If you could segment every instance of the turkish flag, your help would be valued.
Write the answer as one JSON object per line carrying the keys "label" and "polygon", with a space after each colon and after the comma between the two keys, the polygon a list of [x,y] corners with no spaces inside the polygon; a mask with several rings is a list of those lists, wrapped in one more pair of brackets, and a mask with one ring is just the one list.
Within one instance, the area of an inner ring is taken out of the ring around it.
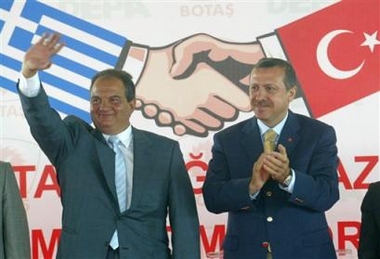
{"label": "turkish flag", "polygon": [[277,34],[286,53],[289,61],[294,67],[298,76],[305,100],[312,117],[319,117],[374,93],[379,91],[380,85],[379,62],[380,58],[379,23],[379,0],[344,0],[328,7],[278,29]]}

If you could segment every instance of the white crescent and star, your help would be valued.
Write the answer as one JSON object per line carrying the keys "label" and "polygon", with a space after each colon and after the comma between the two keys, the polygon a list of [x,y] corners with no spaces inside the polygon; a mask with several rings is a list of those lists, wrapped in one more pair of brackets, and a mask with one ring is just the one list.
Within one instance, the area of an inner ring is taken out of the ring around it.
{"label": "white crescent and star", "polygon": [[318,45],[316,53],[317,57],[317,61],[322,71],[329,76],[336,79],[346,79],[352,77],[359,72],[366,61],[362,61],[360,65],[355,68],[351,70],[341,70],[335,67],[331,62],[328,56],[328,48],[331,41],[337,36],[344,33],[353,33],[348,30],[334,30],[325,35],[321,40]]}
{"label": "white crescent and star", "polygon": [[[363,60],[361,64],[355,68],[351,70],[341,70],[335,67],[331,62],[328,56],[328,48],[331,41],[336,37],[341,34],[346,33],[353,33],[352,31],[346,30],[334,30],[325,35],[321,40],[318,45],[317,50],[317,61],[322,71],[329,76],[336,79],[346,79],[351,77],[358,73],[364,65],[365,61]],[[377,35],[378,31],[373,32],[375,33],[371,34],[364,33],[365,41],[359,46],[368,46],[370,50],[373,54],[376,45],[380,45],[380,41],[377,39]]]}

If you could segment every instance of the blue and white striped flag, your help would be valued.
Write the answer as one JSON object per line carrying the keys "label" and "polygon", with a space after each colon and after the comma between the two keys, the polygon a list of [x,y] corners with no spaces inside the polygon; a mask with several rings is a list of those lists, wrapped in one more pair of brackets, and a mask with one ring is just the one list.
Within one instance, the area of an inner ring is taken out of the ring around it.
{"label": "blue and white striped flag", "polygon": [[54,65],[49,69],[40,73],[40,77],[49,96],[49,100],[53,108],[64,114],[73,114],[91,123],[89,112],[89,89],[91,78],[98,71],[112,67],[120,67],[124,64],[118,64],[123,51],[130,43],[126,38],[110,31],[61,11],[35,0],[22,1],[2,0],[0,4],[0,36],[1,40],[0,65],[0,87],[16,93],[16,84],[20,71],[23,57],[28,48],[40,38],[43,33],[55,31],[63,35],[62,40],[67,46],[53,58]]}

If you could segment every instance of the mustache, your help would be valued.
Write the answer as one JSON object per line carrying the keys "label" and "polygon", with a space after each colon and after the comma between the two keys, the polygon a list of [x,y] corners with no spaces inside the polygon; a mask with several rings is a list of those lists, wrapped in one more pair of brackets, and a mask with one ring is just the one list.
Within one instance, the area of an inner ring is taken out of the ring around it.
{"label": "mustache", "polygon": [[258,107],[262,106],[266,107],[264,106],[270,106],[271,104],[272,103],[267,100],[254,100],[252,103],[253,106],[258,106]]}

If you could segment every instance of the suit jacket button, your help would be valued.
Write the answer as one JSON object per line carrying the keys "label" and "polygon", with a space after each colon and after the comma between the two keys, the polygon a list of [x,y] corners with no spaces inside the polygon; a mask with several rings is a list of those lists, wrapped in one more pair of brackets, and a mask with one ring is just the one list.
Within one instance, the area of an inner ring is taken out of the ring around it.
{"label": "suit jacket button", "polygon": [[266,196],[271,197],[272,196],[272,192],[271,191],[267,191],[266,194]]}
{"label": "suit jacket button", "polygon": [[273,217],[269,216],[268,218],[267,216],[267,222],[272,222],[273,221]]}

